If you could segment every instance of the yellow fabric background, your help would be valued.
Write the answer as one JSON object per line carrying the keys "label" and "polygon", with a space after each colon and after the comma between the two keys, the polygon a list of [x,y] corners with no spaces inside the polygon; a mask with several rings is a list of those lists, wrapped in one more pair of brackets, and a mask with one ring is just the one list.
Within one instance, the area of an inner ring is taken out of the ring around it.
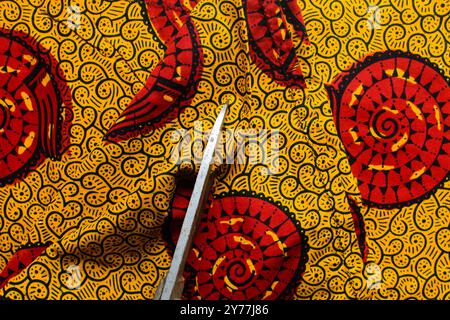
{"label": "yellow fabric background", "polygon": [[[307,89],[282,87],[260,72],[249,59],[245,35],[245,25],[240,1],[201,0],[191,14],[205,48],[221,36],[223,48],[211,54],[216,58],[205,66],[197,95],[183,116],[155,132],[118,144],[104,144],[102,137],[139,89],[164,53],[164,46],[152,31],[140,2],[120,1],[77,2],[82,10],[81,30],[75,32],[64,26],[69,15],[61,4],[53,1],[4,1],[0,3],[3,28],[22,30],[31,35],[52,52],[64,71],[73,95],[74,117],[71,133],[71,145],[59,163],[47,160],[20,182],[0,189],[0,202],[3,218],[0,222],[0,270],[19,246],[29,242],[54,242],[49,249],[1,291],[2,296],[14,299],[151,299],[160,280],[170,266],[170,256],[161,235],[161,227],[168,212],[178,176],[195,171],[193,164],[177,166],[168,160],[175,143],[171,139],[172,132],[179,128],[192,129],[194,119],[202,119],[211,126],[222,103],[229,98],[231,111],[226,120],[227,128],[277,128],[281,133],[282,174],[266,176],[264,167],[257,165],[234,165],[220,172],[213,191],[215,195],[243,190],[263,195],[294,213],[309,239],[309,259],[295,299],[362,299],[449,298],[449,203],[448,182],[429,199],[410,206],[393,210],[363,208],[369,251],[368,270],[362,262],[346,198],[347,194],[358,196],[357,187],[335,129],[325,85],[363,56],[388,49],[410,51],[430,59],[449,75],[450,61],[448,46],[450,35],[449,4],[441,8],[436,0],[425,6],[413,1],[374,1],[389,18],[380,29],[367,29],[367,3],[363,1],[300,1],[311,45],[296,44],[303,71],[308,76]],[[82,283],[78,290],[67,289],[68,267],[79,264],[82,271]],[[367,279],[373,274],[373,263],[381,274],[381,289],[368,290]],[[225,76],[223,84],[213,80],[216,74]],[[218,37],[211,36],[212,31],[219,31]],[[227,14],[217,9],[224,6]]]}

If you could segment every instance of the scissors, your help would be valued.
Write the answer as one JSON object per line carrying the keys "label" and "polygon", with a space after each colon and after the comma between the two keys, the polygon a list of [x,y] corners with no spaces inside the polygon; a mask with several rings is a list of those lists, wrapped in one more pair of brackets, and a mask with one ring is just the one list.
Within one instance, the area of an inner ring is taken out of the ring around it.
{"label": "scissors", "polygon": [[155,300],[177,300],[181,299],[184,286],[183,274],[187,258],[191,248],[197,227],[207,199],[213,180],[213,171],[214,155],[216,147],[221,135],[221,131],[228,106],[228,101],[222,108],[216,120],[208,140],[200,167],[191,197],[183,223],[170,268],[166,276],[162,280],[158,288],[155,296]]}

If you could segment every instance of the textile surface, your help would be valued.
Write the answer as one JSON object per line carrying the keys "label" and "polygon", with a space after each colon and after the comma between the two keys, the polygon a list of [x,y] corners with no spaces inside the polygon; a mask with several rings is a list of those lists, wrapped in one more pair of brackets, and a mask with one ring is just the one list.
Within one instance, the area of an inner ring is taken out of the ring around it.
{"label": "textile surface", "polygon": [[163,276],[167,273],[206,140],[201,134],[211,128],[224,102],[230,103],[225,122],[225,149],[243,145],[243,150],[233,162],[216,164],[217,176],[185,269],[185,299],[449,299],[450,290],[450,206],[448,174],[450,167],[450,1],[411,1],[245,0],[76,1],[24,0],[0,2],[0,296],[9,299],[152,299]]}

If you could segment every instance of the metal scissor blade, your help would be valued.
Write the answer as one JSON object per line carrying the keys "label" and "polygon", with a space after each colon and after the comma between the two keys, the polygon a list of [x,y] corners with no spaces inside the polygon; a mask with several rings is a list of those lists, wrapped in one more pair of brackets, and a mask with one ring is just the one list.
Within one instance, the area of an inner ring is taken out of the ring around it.
{"label": "metal scissor blade", "polygon": [[167,275],[161,284],[162,289],[158,288],[161,294],[159,300],[171,300],[180,299],[182,294],[184,282],[182,278],[186,261],[194,238],[197,225],[200,220],[200,216],[209,193],[213,178],[212,165],[214,162],[214,153],[218,142],[221,136],[221,130],[229,103],[226,103],[221,110],[216,120],[210,135],[203,157],[194,187],[178,241],[173,257],[171,266]]}

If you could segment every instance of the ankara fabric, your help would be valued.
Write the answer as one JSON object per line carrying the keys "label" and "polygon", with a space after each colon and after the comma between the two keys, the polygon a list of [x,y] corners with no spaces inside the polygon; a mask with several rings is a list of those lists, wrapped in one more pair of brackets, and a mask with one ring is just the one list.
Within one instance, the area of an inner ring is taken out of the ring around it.
{"label": "ankara fabric", "polygon": [[[198,166],[192,159],[205,142],[193,141],[189,154],[174,159],[183,131],[194,135],[198,122],[210,130],[221,107],[227,100],[230,105],[224,127],[232,132],[261,130],[263,139],[280,146],[278,156],[257,164],[244,157],[244,162],[219,167],[211,197],[188,260],[184,295],[185,299],[449,299],[450,261],[449,159],[450,65],[450,3],[446,1],[333,1],[207,0],[193,1],[78,1],[75,8],[68,1],[1,1],[0,6],[0,281],[0,296],[10,299],[153,299],[157,287],[170,265],[173,250]],[[253,144],[245,153],[265,154],[264,146]]]}

